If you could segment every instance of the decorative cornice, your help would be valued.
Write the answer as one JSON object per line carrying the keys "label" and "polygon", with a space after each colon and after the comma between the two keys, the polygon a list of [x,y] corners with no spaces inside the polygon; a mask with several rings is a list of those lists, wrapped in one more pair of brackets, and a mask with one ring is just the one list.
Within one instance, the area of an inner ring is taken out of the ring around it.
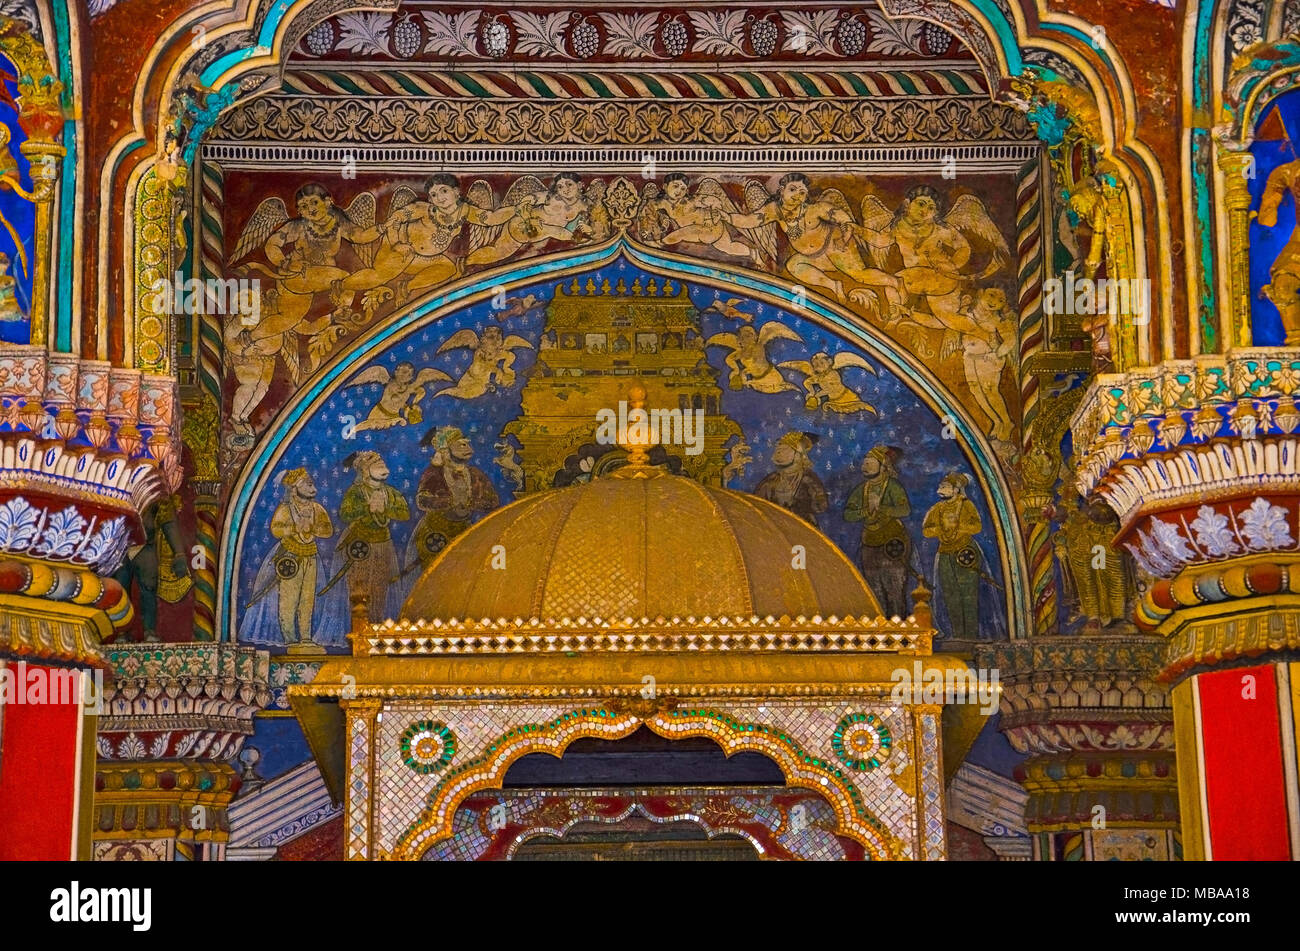
{"label": "decorative cornice", "polygon": [[269,660],[267,652],[223,643],[160,644],[143,643],[111,647],[106,654],[114,676],[105,689],[104,712],[99,724],[98,747],[100,759],[229,758],[237,754],[245,738],[253,732],[253,716],[270,703]]}
{"label": "decorative cornice", "polygon": [[352,638],[359,654],[390,657],[483,654],[627,652],[805,652],[930,654],[933,632],[912,619],[894,622],[883,618],[769,618],[673,618],[604,620],[600,619],[441,621],[385,621]]}
{"label": "decorative cornice", "polygon": [[1166,686],[1156,680],[1164,664],[1165,642],[1154,636],[1104,635],[1087,637],[1039,637],[1026,642],[981,649],[975,663],[999,670],[1002,688],[1000,728],[1018,752],[1045,755],[1075,752],[1166,750],[1173,748],[1172,710]]}
{"label": "decorative cornice", "polygon": [[330,62],[341,58],[385,64],[460,61],[528,63],[594,63],[617,61],[639,66],[669,61],[702,66],[714,63],[854,59],[865,53],[901,62],[924,57],[971,57],[944,27],[908,20],[897,21],[877,6],[810,5],[758,14],[746,7],[660,10],[633,7],[610,10],[559,6],[485,10],[440,4],[436,7],[408,5],[394,13],[347,12],[311,26],[288,56],[293,63]]}
{"label": "decorative cornice", "polygon": [[1168,661],[1160,679],[1172,683],[1194,668],[1237,662],[1271,652],[1300,650],[1300,595],[1285,592],[1269,596],[1260,596],[1252,601],[1227,604],[1209,604],[1179,610],[1161,624],[1157,631],[1168,638]]}
{"label": "decorative cornice", "polygon": [[[105,667],[106,663],[99,641],[112,633],[111,623],[102,609],[69,601],[56,605],[45,599],[17,594],[0,593],[0,658],[23,660],[74,666]],[[12,567],[14,562],[0,562],[1,576],[12,578],[18,574]],[[56,569],[45,569],[53,575]]]}
{"label": "decorative cornice", "polygon": [[1300,424],[1300,411],[1293,396],[1300,387],[1300,350],[1255,348],[1168,362],[1156,366],[1100,376],[1092,385],[1072,420],[1073,443],[1080,460],[1077,483],[1082,494],[1100,493],[1127,525],[1142,507],[1168,508],[1199,500],[1250,497],[1269,491],[1300,490],[1295,461],[1296,440],[1290,437]]}
{"label": "decorative cornice", "polygon": [[0,434],[0,490],[69,494],[112,511],[140,512],[159,495],[175,491],[181,480],[179,424],[176,381],[170,377],[154,376],[33,346],[0,345],[0,420],[9,428]]}
{"label": "decorative cornice", "polygon": [[329,97],[258,97],[223,114],[207,140],[213,143],[293,143],[289,148],[326,144],[382,147],[445,146],[517,146],[521,139],[536,147],[579,146],[856,146],[941,143],[1033,143],[1032,135],[1021,113],[986,98],[782,98],[779,103],[726,100],[663,101],[611,100],[477,100],[434,97],[403,99],[349,95]]}

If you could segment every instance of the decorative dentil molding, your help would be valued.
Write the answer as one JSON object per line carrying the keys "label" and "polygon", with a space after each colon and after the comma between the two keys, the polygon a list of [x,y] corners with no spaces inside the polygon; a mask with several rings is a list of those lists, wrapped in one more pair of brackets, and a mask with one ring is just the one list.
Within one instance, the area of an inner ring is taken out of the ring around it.
{"label": "decorative dentil molding", "polygon": [[114,645],[106,650],[112,680],[105,685],[104,712],[98,725],[97,748],[100,760],[229,759],[237,755],[245,739],[253,732],[253,717],[271,702],[268,653],[224,643],[139,644]]}
{"label": "decorative dentil molding", "polygon": [[1073,444],[1079,461],[1078,486],[1084,495],[1096,492],[1107,500],[1127,525],[1142,507],[1172,508],[1180,504],[1233,497],[1252,498],[1270,491],[1283,491],[1300,484],[1296,458],[1300,412],[1294,394],[1300,387],[1300,350],[1261,347],[1174,361],[1121,374],[1104,374],[1095,380],[1072,419]]}

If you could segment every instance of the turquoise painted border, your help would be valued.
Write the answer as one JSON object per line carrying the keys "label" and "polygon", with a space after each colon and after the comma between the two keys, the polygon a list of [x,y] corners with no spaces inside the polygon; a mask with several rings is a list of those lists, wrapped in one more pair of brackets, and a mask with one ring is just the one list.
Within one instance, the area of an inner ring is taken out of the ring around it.
{"label": "turquoise painted border", "polygon": [[[491,292],[500,285],[530,283],[555,273],[600,267],[623,255],[632,262],[650,269],[693,277],[707,283],[736,286],[788,302],[789,285],[688,260],[661,257],[620,237],[606,246],[563,257],[535,262],[508,272],[491,273],[420,304],[336,356],[275,420],[243,467],[223,523],[218,602],[218,639],[228,641],[238,587],[235,569],[247,515],[257,494],[263,489],[284,449],[310,414],[359,366],[422,325],[436,313]],[[873,335],[847,317],[809,297],[805,308],[850,338],[865,342],[876,356],[940,416],[951,419],[987,494],[990,509],[996,513],[998,546],[1003,578],[1007,588],[1009,626],[1013,638],[1026,636],[1030,605],[1025,560],[1010,491],[960,404],[907,353],[888,337]]]}
{"label": "turquoise painted border", "polygon": [[200,80],[205,87],[215,87],[215,80],[232,67],[239,63],[258,55],[267,55],[273,48],[277,30],[281,21],[294,6],[307,6],[313,0],[276,0],[269,10],[257,37],[257,45],[233,51],[217,59],[201,73]]}
{"label": "turquoise painted border", "polygon": [[1024,66],[1014,28],[1002,11],[993,0],[969,0],[972,4],[984,17],[995,33],[1008,66],[1008,72],[1013,76],[1019,75]]}
{"label": "turquoise painted border", "polygon": [[[56,286],[58,293],[53,347],[58,351],[69,352],[72,348],[74,267],[78,162],[78,146],[75,120],[68,119],[64,121],[63,142],[66,154],[63,161],[58,228],[60,234]],[[55,28],[56,47],[63,84],[63,106],[70,111],[75,104],[74,73],[70,41],[70,28],[66,5],[56,2],[51,4]]]}

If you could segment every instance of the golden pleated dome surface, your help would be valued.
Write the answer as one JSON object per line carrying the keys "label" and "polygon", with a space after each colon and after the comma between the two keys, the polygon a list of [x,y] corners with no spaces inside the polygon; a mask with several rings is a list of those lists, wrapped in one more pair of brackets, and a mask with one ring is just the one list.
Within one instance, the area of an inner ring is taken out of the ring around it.
{"label": "golden pleated dome surface", "polygon": [[[401,614],[411,620],[539,619],[543,621],[675,617],[878,617],[880,612],[877,600],[852,562],[812,525],[782,507],[752,495],[705,486],[693,480],[652,470],[648,478],[630,478],[623,472],[580,485],[536,493],[492,513],[452,541],[416,582]],[[792,567],[800,545],[805,567]]]}

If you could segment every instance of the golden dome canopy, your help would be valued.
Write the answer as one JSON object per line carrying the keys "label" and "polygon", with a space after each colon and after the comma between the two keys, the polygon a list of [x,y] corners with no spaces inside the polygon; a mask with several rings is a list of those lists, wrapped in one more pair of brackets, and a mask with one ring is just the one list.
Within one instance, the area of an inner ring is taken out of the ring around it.
{"label": "golden dome canopy", "polygon": [[[453,540],[417,581],[402,611],[409,620],[527,619],[532,620],[766,616],[878,617],[879,604],[855,566],[829,539],[804,520],[776,504],[751,495],[712,487],[658,470],[642,470],[642,479],[625,469],[608,478],[528,496],[494,512]],[[796,546],[803,546],[804,569],[793,568]]]}

